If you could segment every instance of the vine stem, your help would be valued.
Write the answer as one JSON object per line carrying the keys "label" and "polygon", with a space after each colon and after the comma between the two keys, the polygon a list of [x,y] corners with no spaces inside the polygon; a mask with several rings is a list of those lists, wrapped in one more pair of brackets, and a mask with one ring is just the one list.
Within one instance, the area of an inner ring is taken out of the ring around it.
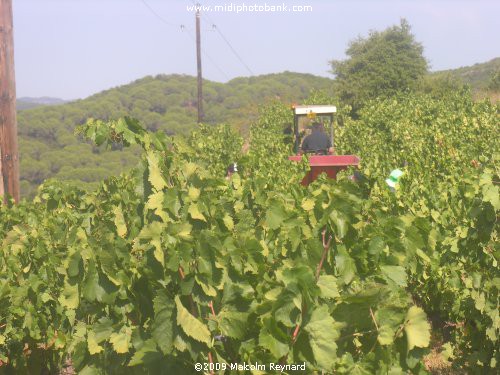
{"label": "vine stem", "polygon": [[180,265],[178,269],[181,279],[184,280],[185,276],[183,268]]}
{"label": "vine stem", "polygon": [[[371,306],[369,309],[371,317],[373,321],[376,328],[376,332],[378,333],[379,332],[379,328],[373,313]],[[368,353],[372,353],[375,348],[378,342],[378,341],[376,338],[372,347]]]}
{"label": "vine stem", "polygon": [[294,344],[296,342],[297,338],[300,328],[300,324],[297,324],[295,329],[293,333],[292,340],[292,344]]}
{"label": "vine stem", "polygon": [[326,241],[326,230],[325,228],[322,232],[322,242],[324,250],[323,251],[322,257],[316,271],[316,281],[320,280],[319,279],[320,273],[327,255],[332,239],[332,237],[330,234],[328,241]]}
{"label": "vine stem", "polygon": [[377,331],[379,331],[379,328],[374,316],[373,312],[371,307],[369,308],[371,317],[375,325]]}
{"label": "vine stem", "polygon": [[216,316],[213,305],[213,301],[210,301],[208,305],[210,307],[211,311],[212,314],[215,319],[216,317]]}

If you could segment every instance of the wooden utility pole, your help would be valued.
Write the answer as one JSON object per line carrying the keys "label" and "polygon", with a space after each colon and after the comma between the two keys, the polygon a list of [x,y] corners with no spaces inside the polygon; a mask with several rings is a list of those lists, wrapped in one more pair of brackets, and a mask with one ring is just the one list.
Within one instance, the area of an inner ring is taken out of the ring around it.
{"label": "wooden utility pole", "polygon": [[203,107],[202,84],[202,74],[201,51],[201,43],[200,20],[200,9],[199,11],[200,4],[196,4],[198,8],[196,12],[196,40],[197,62],[197,72],[198,94],[197,106],[198,114],[198,123],[202,122],[204,116],[203,111]]}
{"label": "wooden utility pole", "polygon": [[0,148],[0,197],[3,197],[5,192],[4,189],[4,185],[2,171],[2,161],[1,154],[2,156],[1,150],[1,146]]}
{"label": "wooden utility pole", "polygon": [[19,168],[16,113],[16,98],[15,81],[14,60],[13,23],[12,0],[0,0],[0,162],[1,174],[0,183],[3,179],[2,187],[0,193],[3,192],[11,196],[18,202],[20,197],[19,180]]}

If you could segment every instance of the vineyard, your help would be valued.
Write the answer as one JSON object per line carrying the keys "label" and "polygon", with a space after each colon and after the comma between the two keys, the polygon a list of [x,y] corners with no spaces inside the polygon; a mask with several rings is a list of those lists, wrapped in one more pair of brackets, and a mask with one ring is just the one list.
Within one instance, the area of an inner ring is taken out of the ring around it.
{"label": "vineyard", "polygon": [[[78,129],[79,135],[100,146],[130,146],[143,149],[141,163],[132,172],[105,180],[94,192],[50,179],[41,185],[34,200],[0,206],[0,374],[58,374],[67,365],[80,374],[187,374],[224,372],[220,364],[306,364],[307,374],[418,374],[441,370],[428,364],[429,356],[437,357],[447,373],[494,374],[499,368],[500,304],[500,249],[498,245],[499,178],[498,105],[472,101],[466,91],[441,99],[415,93],[367,103],[354,121],[344,114],[349,109],[340,107],[343,120],[336,130],[336,153],[359,155],[363,179],[355,183],[347,170],[335,181],[322,177],[306,188],[300,185],[308,163],[292,164],[286,159],[293,151],[283,134],[284,125],[293,121],[289,106],[276,102],[261,108],[259,119],[251,126],[249,151],[241,152],[244,140],[227,125],[198,127],[188,138],[175,138],[147,131],[131,117],[107,122],[92,119]],[[397,191],[391,192],[384,181],[392,169],[406,165]],[[331,104],[334,100],[316,92],[307,103]],[[238,162],[239,172],[226,179],[224,170],[230,162]],[[208,364],[207,371],[196,372],[195,363]]]}

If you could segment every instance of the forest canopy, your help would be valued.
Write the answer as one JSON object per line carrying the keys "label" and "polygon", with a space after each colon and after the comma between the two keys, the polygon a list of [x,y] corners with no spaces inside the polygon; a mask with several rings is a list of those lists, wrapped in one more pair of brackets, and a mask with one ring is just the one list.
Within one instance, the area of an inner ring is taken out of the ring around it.
{"label": "forest canopy", "polygon": [[[129,84],[108,90],[82,100],[60,105],[19,111],[18,122],[21,163],[21,194],[25,197],[33,196],[38,185],[48,178],[77,182],[83,186],[94,186],[98,181],[134,166],[138,159],[137,150],[116,148],[110,152],[85,142],[74,135],[75,127],[84,123],[90,118],[105,120],[128,116],[138,119],[148,130],[163,132],[168,135],[187,135],[196,127],[196,77],[181,75],[157,75],[143,78]],[[286,72],[247,78],[236,78],[224,84],[204,80],[204,123],[209,124],[227,123],[244,134],[258,116],[258,105],[276,100],[288,103],[299,102],[308,97],[313,89],[332,93],[333,80],[308,74]]]}

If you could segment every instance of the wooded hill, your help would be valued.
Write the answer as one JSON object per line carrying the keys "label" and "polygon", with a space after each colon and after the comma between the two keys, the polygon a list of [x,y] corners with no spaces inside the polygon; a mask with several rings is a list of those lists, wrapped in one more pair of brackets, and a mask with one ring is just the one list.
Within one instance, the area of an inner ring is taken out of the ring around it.
{"label": "wooded hill", "polygon": [[36,97],[38,98],[30,97],[20,97],[22,98],[17,98],[16,105],[17,110],[22,110],[31,109],[42,106],[46,106],[63,104],[69,102],[62,99],[50,97]]}
{"label": "wooded hill", "polygon": [[[129,84],[101,92],[88,98],[56,106],[45,106],[19,112],[18,117],[21,169],[21,193],[23,197],[32,196],[41,182],[50,177],[90,185],[108,176],[117,174],[136,163],[137,157],[131,149],[106,151],[83,142],[74,135],[74,127],[86,122],[88,118],[105,119],[114,119],[125,115],[137,118],[147,128],[154,131],[162,131],[168,134],[187,134],[196,126],[197,110],[197,86],[195,77],[180,75],[160,75],[155,77],[145,77]],[[204,102],[205,122],[209,124],[228,123],[244,132],[257,116],[259,104],[274,100],[292,103],[302,101],[314,90],[332,92],[333,80],[308,74],[285,72],[284,73],[234,79],[225,84],[208,81],[204,82]]]}
{"label": "wooded hill", "polygon": [[431,76],[435,76],[439,77],[449,76],[462,82],[470,86],[474,90],[491,90],[496,91],[500,90],[498,80],[498,76],[500,73],[500,56],[487,62],[475,64],[471,66],[461,67],[456,69],[444,70],[431,73]]}
{"label": "wooded hill", "polygon": [[[136,163],[137,157],[133,149],[106,151],[83,142],[74,135],[75,127],[86,122],[88,118],[115,119],[126,115],[136,118],[150,130],[164,132],[168,134],[188,134],[196,126],[197,110],[197,86],[195,77],[180,75],[160,75],[153,77],[149,76],[125,85],[107,90],[85,99],[53,106],[43,105],[33,109],[18,111],[18,117],[21,169],[21,193],[23,197],[33,196],[39,184],[51,177],[90,186],[106,177],[118,174]],[[227,123],[245,133],[250,125],[257,117],[259,104],[274,100],[290,103],[299,103],[315,90],[325,91],[329,96],[334,93],[335,80],[308,74],[286,72],[245,78],[237,78],[225,83],[204,81],[204,102],[205,124]],[[451,70],[429,73],[422,82],[422,91],[441,95],[448,90],[454,90],[463,84],[468,84],[479,98],[482,92],[494,99],[499,90],[500,57],[488,62]]]}

